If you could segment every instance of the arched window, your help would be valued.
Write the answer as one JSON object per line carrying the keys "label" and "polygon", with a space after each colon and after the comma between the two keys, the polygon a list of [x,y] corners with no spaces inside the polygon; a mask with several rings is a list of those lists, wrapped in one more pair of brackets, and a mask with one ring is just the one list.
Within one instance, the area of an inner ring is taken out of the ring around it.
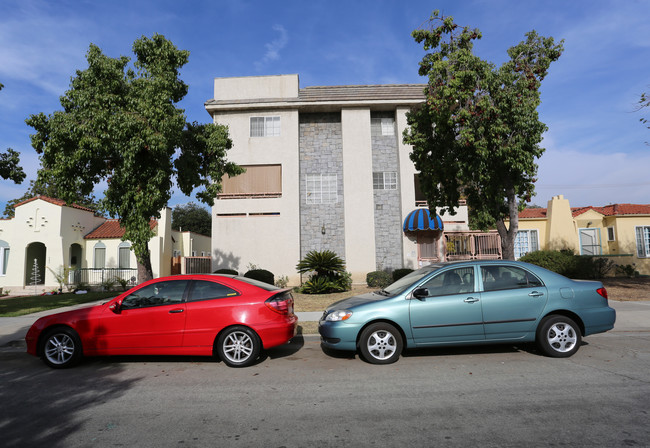
{"label": "arched window", "polygon": [[99,242],[94,245],[94,263],[93,265],[95,269],[104,269],[106,266],[106,247],[104,243]]}
{"label": "arched window", "polygon": [[120,242],[118,249],[118,267],[121,269],[130,269],[130,261],[131,257],[130,256],[131,246],[130,242]]}
{"label": "arched window", "polygon": [[9,245],[5,240],[0,240],[0,275],[2,276],[6,275],[8,265],[10,249]]}

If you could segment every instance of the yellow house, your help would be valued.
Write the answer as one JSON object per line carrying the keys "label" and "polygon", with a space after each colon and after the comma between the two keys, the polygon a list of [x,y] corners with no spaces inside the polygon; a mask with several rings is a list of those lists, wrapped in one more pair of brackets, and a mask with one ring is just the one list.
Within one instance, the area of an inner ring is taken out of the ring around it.
{"label": "yellow house", "polygon": [[547,208],[532,208],[523,210],[519,215],[519,231],[515,243],[516,259],[528,252],[541,249],[548,250],[573,249],[575,254],[601,256],[611,258],[618,265],[631,265],[642,275],[650,275],[650,204],[615,204],[599,207],[570,207],[569,201],[559,194],[549,201]]}
{"label": "yellow house", "polygon": [[[63,275],[65,269],[69,268],[75,272],[68,274],[65,284],[87,283],[94,286],[118,278],[130,281],[137,276],[137,261],[130,242],[122,240],[124,229],[120,227],[118,221],[100,216],[90,209],[45,196],[38,196],[15,205],[15,216],[10,219],[0,219],[0,288],[16,293],[24,290],[41,292],[57,289],[59,285],[55,274]],[[155,234],[149,242],[149,246],[154,277],[169,275],[173,272],[173,260],[177,258],[178,266],[177,273],[187,272],[186,266],[193,268],[200,265],[204,272],[210,272],[211,238],[197,233],[171,230],[171,209],[163,208],[160,219],[151,221],[151,227]]]}

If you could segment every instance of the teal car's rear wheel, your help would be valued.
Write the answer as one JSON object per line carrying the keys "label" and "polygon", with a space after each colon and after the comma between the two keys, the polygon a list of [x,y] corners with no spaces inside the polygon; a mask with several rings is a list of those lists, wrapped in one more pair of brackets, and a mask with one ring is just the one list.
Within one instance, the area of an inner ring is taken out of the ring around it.
{"label": "teal car's rear wheel", "polygon": [[375,364],[388,364],[396,362],[398,360],[403,348],[403,341],[400,333],[394,326],[381,322],[367,326],[362,332],[359,341],[359,348],[361,355],[367,362]]}
{"label": "teal car's rear wheel", "polygon": [[569,357],[577,352],[581,344],[581,332],[579,326],[571,319],[567,317],[559,315],[552,315],[543,319],[538,328],[536,338],[539,349],[548,356],[553,357]]}

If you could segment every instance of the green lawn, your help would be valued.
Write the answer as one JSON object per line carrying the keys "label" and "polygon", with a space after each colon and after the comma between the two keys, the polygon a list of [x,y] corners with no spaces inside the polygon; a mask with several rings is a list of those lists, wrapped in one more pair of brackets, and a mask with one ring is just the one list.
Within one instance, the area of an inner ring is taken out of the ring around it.
{"label": "green lawn", "polygon": [[90,292],[86,294],[78,294],[68,293],[57,295],[51,295],[27,296],[7,298],[0,298],[0,317],[13,317],[53,309],[111,298],[121,294],[118,290],[108,292]]}

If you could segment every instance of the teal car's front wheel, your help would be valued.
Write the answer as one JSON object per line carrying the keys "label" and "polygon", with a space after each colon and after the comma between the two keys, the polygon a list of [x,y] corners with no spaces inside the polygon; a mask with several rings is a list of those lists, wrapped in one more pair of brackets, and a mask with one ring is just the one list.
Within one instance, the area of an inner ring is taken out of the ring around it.
{"label": "teal car's front wheel", "polygon": [[374,364],[389,364],[397,361],[402,351],[403,343],[400,332],[393,326],[386,323],[380,322],[368,326],[362,332],[359,341],[359,349],[362,357],[368,362]]}

